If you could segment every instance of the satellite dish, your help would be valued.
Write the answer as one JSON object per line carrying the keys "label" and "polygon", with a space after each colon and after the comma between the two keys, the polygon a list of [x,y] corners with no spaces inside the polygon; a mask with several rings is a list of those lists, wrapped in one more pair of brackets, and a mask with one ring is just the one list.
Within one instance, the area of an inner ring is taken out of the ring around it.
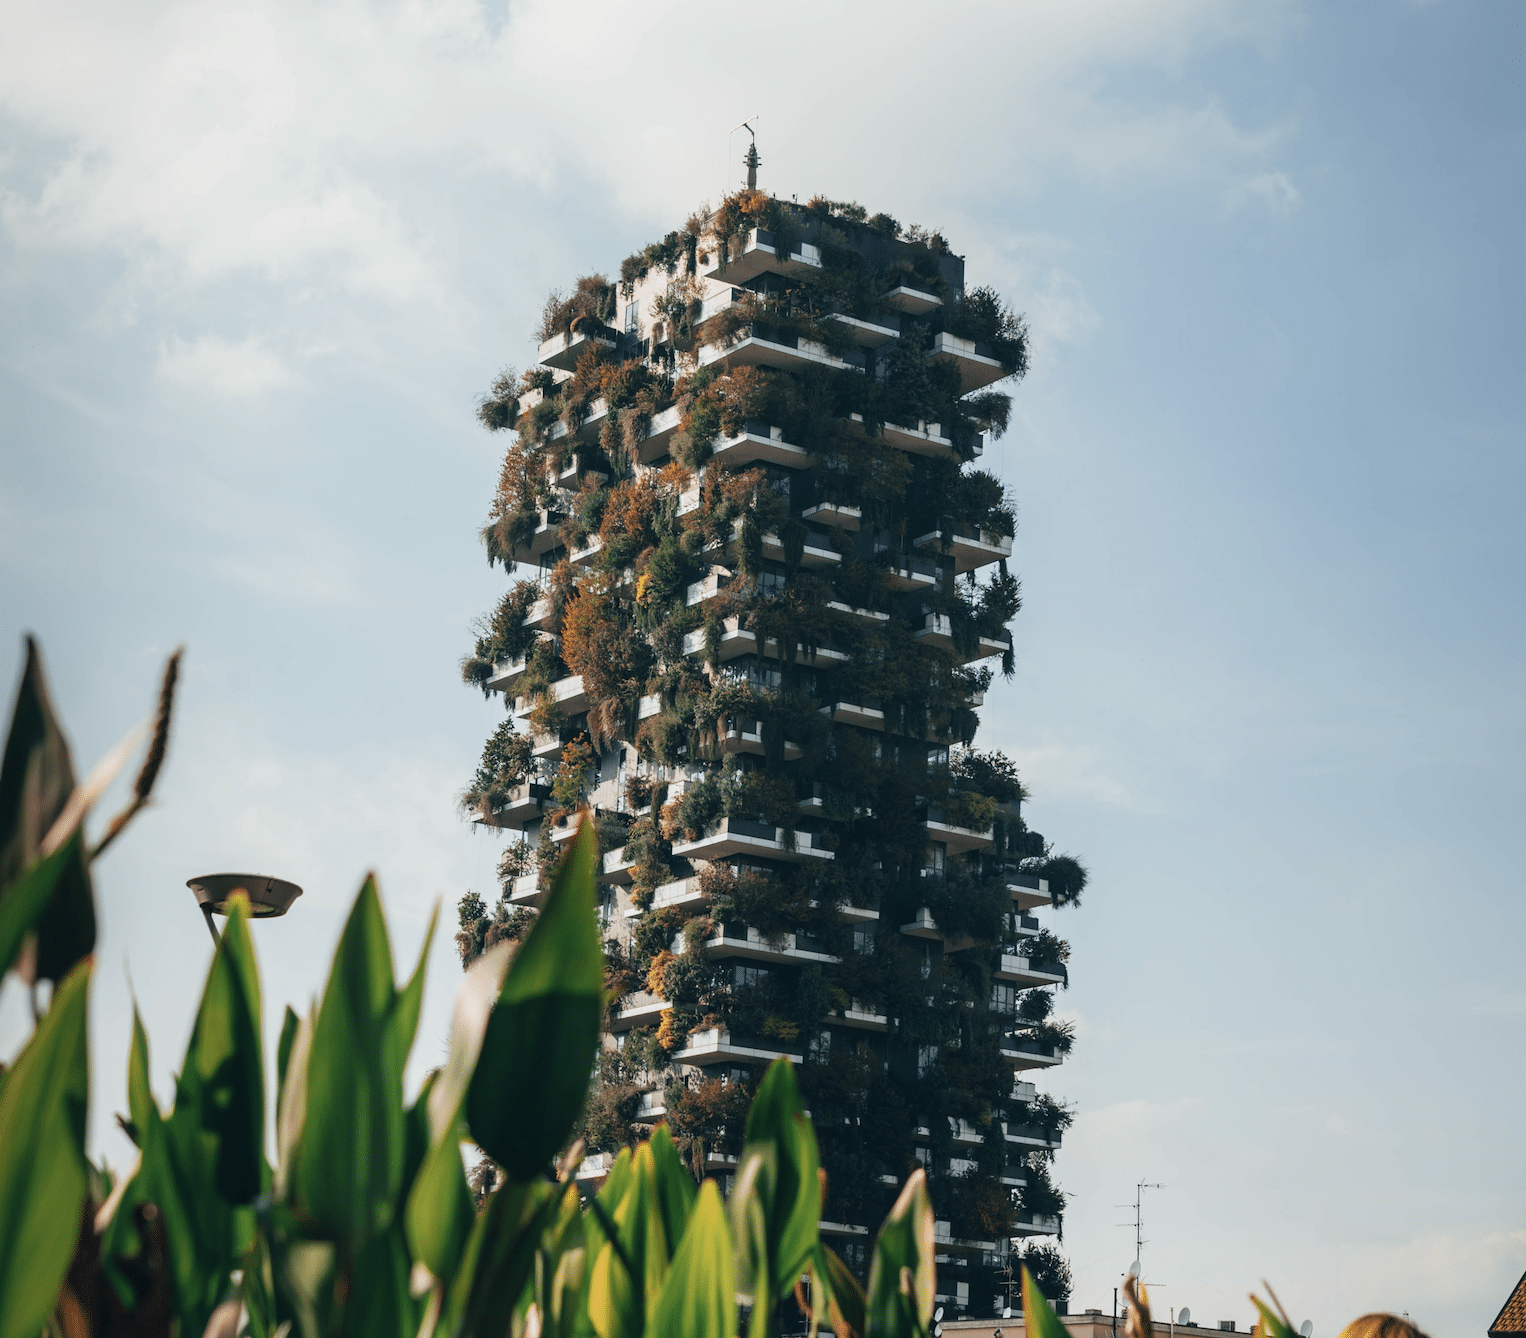
{"label": "satellite dish", "polygon": [[1305,1320],[1300,1327],[1299,1332],[1302,1338],[1312,1338],[1313,1330],[1312,1320]]}
{"label": "satellite dish", "polygon": [[934,1322],[940,1322],[942,1319],[944,1314],[944,1310],[942,1306],[938,1306],[934,1311],[933,1318]]}
{"label": "satellite dish", "polygon": [[1187,1326],[1191,1321],[1191,1313],[1189,1308],[1183,1307],[1178,1313],[1177,1322]]}
{"label": "satellite dish", "polygon": [[1140,1261],[1137,1259],[1130,1264],[1128,1271],[1128,1276],[1132,1278],[1138,1278],[1141,1271]]}

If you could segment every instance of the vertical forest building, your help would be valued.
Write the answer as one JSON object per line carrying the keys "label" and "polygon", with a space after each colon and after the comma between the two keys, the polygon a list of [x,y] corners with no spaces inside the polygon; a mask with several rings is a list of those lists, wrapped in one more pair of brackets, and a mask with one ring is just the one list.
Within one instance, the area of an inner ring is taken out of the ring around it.
{"label": "vertical forest building", "polygon": [[1019,581],[1009,570],[1015,504],[982,461],[1009,422],[1009,389],[1028,368],[1026,328],[989,287],[967,287],[964,263],[942,235],[822,198],[800,206],[747,188],[626,259],[614,280],[589,275],[545,304],[535,366],[500,376],[478,410],[487,427],[511,434],[483,543],[513,581],[463,664],[464,678],[507,706],[463,802],[476,822],[508,833],[496,909],[469,893],[461,905],[463,959],[525,928],[583,808],[593,812],[603,854],[603,919],[613,997],[581,1176],[597,1179],[617,1151],[665,1120],[696,1171],[726,1181],[740,1148],[749,1095],[767,1064],[783,1055],[796,1065],[828,1175],[822,1231],[860,1274],[874,1229],[915,1167],[926,1167],[937,1217],[941,1303],[983,1317],[1011,1304],[1016,1254],[1061,1232],[1064,1202],[1050,1169],[1070,1113],[1043,1088],[1070,1048],[1072,1029],[1052,1013],[1069,957],[1047,914],[1079,898],[1085,871],[1027,825],[1027,794],[1011,761],[973,745],[992,676],[1012,673]]}

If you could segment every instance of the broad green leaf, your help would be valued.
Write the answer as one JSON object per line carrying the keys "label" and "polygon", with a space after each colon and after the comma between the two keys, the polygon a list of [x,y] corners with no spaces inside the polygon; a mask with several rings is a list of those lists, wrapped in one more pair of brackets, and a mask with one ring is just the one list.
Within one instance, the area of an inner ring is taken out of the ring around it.
{"label": "broad green leaf", "polygon": [[[631,1177],[631,1148],[622,1146],[596,1198],[598,1205],[611,1220],[630,1185]],[[599,1215],[591,1209],[584,1221],[590,1259],[596,1258],[608,1239]]]}
{"label": "broad green leaf", "polygon": [[274,1177],[275,1193],[284,1201],[290,1201],[294,1193],[299,1149],[306,1118],[308,1083],[308,1064],[317,1017],[316,1001],[300,1021],[292,1038],[286,1074],[282,1082],[276,1125],[277,1160]]}
{"label": "broad green leaf", "polygon": [[596,910],[596,873],[600,853],[592,824],[586,816],[554,879],[543,908],[512,961],[488,1022],[466,1099],[466,1117],[473,1139],[516,1180],[527,1180],[541,1173],[567,1140],[586,1099],[601,1030],[603,969]]}
{"label": "broad green leaf", "polygon": [[26,637],[26,661],[13,709],[0,770],[0,899],[8,894],[9,885],[35,858],[42,839],[65,806],[76,784],[68,746],[53,710],[37,644],[31,636]]}
{"label": "broad green leaf", "polygon": [[866,1303],[865,1292],[841,1258],[828,1246],[821,1244],[815,1272],[820,1284],[825,1287],[833,1329],[838,1338],[847,1338],[852,1335],[863,1338],[866,1331],[865,1308]]}
{"label": "broad green leaf", "polygon": [[547,1223],[555,1216],[560,1199],[554,1187],[544,1182],[508,1182],[493,1193],[475,1220],[462,1260],[450,1285],[439,1332],[459,1338],[500,1338],[507,1327],[506,1318],[517,1307],[531,1278],[537,1244]]}
{"label": "broad green leaf", "polygon": [[866,1338],[924,1338],[928,1332],[936,1293],[933,1212],[926,1186],[925,1172],[919,1169],[910,1176],[879,1232],[871,1265],[866,1302]]}
{"label": "broad green leaf", "polygon": [[147,1049],[140,1022],[136,1027],[129,1077],[130,1104],[141,1135],[143,1194],[159,1207],[163,1221],[181,1329],[201,1333],[215,1307],[227,1298],[228,1274],[251,1241],[253,1217],[246,1206],[264,1190],[264,1074],[260,1035],[258,979],[248,927],[248,898],[236,897],[230,901],[227,924],[211,964],[185,1058],[177,1078],[175,1104],[169,1118],[161,1118],[148,1087]]}
{"label": "broad green leaf", "polygon": [[406,1238],[414,1259],[427,1267],[435,1278],[447,1280],[455,1273],[474,1223],[475,1203],[465,1173],[459,1142],[449,1134],[430,1145],[409,1192],[405,1212]]}
{"label": "broad green leaf", "polygon": [[769,1239],[768,1204],[774,1200],[777,1181],[777,1154],[773,1143],[748,1144],[740,1158],[729,1198],[729,1207],[735,1256],[735,1278],[738,1291],[753,1301],[749,1331],[757,1333],[765,1332],[773,1308],[768,1298],[772,1290]]}
{"label": "broad green leaf", "polygon": [[1027,1266],[1021,1268],[1021,1282],[1023,1302],[1023,1317],[1026,1330],[1033,1338],[1068,1338],[1068,1330],[1054,1312],[1033,1280]]}
{"label": "broad green leaf", "polygon": [[595,1257],[589,1290],[589,1320],[600,1338],[640,1338],[655,1304],[670,1259],[658,1197],[654,1162],[650,1143],[642,1143],[632,1156],[629,1183],[612,1217],[620,1249],[612,1242],[606,1242]]}
{"label": "broad green leaf", "polygon": [[[770,1175],[757,1174],[746,1181],[746,1193],[759,1194],[768,1272],[768,1293],[774,1301],[790,1293],[817,1248],[821,1201],[819,1158],[814,1133],[804,1112],[791,1063],[781,1058],[770,1066],[748,1113],[743,1162],[757,1149],[771,1149]],[[757,1244],[743,1240],[738,1212],[747,1218],[749,1233],[757,1230],[749,1205],[733,1207],[734,1222],[738,1224],[739,1285],[758,1293],[765,1290],[748,1269],[760,1266]],[[739,1170],[737,1185],[742,1188],[744,1179]],[[754,1262],[743,1268],[744,1258]]]}
{"label": "broad green leaf", "polygon": [[201,1133],[216,1139],[215,1177],[218,1193],[230,1204],[250,1203],[261,1192],[264,1167],[264,1070],[258,971],[250,935],[248,898],[240,894],[231,898],[226,924],[211,968],[182,1073],[176,1107],[190,1088],[187,1075],[195,1074]]}
{"label": "broad green leaf", "polygon": [[697,1200],[646,1328],[648,1338],[733,1338],[737,1322],[731,1243],[725,1213],[715,1181],[708,1179],[698,1192]]}
{"label": "broad green leaf", "polygon": [[276,1108],[280,1109],[292,1048],[300,1020],[292,1008],[288,1005],[284,1009],[283,1021],[277,1047],[277,1089]]}
{"label": "broad green leaf", "polygon": [[321,1229],[359,1242],[381,1232],[391,1221],[401,1181],[403,1149],[402,1075],[392,1036],[392,1016],[396,995],[391,951],[374,878],[366,877],[342,934],[319,1011],[306,1064],[306,1114],[297,1150],[294,1187],[297,1201]]}
{"label": "broad green leaf", "polygon": [[344,1313],[342,1333],[350,1338],[415,1338],[422,1306],[411,1297],[409,1290],[409,1259],[401,1222],[395,1222],[389,1229],[368,1241],[353,1261]]}
{"label": "broad green leaf", "polygon": [[10,1070],[0,1096],[0,1299],[0,1338],[33,1338],[46,1325],[72,1256],[88,1185],[88,1168],[83,1148],[88,1091],[87,1009],[91,964],[85,961],[59,983],[48,1012]]}
{"label": "broad green leaf", "polygon": [[657,1200],[670,1253],[682,1237],[696,1198],[696,1185],[673,1144],[666,1123],[657,1125],[648,1143],[653,1160]]}
{"label": "broad green leaf", "polygon": [[70,864],[81,859],[83,835],[78,828],[69,841],[51,855],[35,862],[0,896],[0,977],[14,965],[26,934],[32,930],[41,917]]}

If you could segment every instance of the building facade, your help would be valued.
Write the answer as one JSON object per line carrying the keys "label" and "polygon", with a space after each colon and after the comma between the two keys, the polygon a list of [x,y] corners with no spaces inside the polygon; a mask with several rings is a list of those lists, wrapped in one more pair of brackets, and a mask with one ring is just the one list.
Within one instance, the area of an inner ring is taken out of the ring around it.
{"label": "building facade", "polygon": [[588,275],[546,303],[536,366],[501,376],[479,409],[486,426],[513,433],[483,539],[490,559],[516,578],[463,663],[463,677],[508,705],[464,800],[475,821],[510,833],[496,911],[472,896],[462,903],[462,958],[522,930],[584,805],[595,814],[603,856],[603,915],[614,1003],[588,1124],[584,1178],[597,1178],[620,1147],[665,1119],[696,1170],[726,1180],[738,1154],[749,1093],[766,1064],[783,1055],[796,1065],[828,1172],[823,1229],[856,1272],[865,1270],[870,1236],[914,1167],[926,1167],[938,1218],[942,1302],[962,1313],[997,1314],[1010,1302],[1014,1243],[1059,1233],[1064,1205],[1050,1169],[1070,1113],[1039,1087],[1070,1050],[1071,1028],[1051,1015],[1069,953],[1046,916],[1080,897],[1086,873],[1026,825],[1023,788],[1010,761],[972,746],[992,674],[1011,671],[1019,582],[1007,569],[1015,523],[1014,503],[980,459],[1008,422],[1010,398],[998,388],[1027,370],[1027,331],[990,289],[965,287],[964,263],[942,236],[826,199],[796,205],[748,188],[624,261],[618,280]]}

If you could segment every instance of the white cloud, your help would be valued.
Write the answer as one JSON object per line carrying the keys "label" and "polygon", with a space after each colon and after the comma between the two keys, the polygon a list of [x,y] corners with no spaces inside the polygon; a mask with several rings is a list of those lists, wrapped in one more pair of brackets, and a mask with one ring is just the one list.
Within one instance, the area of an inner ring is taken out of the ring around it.
{"label": "white cloud", "polygon": [[[1046,173],[1066,170],[1103,183],[1149,179],[1261,182],[1275,194],[1285,176],[1264,170],[1282,131],[1241,126],[1219,102],[1185,94],[1128,97],[1116,87],[1136,70],[1177,76],[1194,52],[1219,43],[1258,40],[1282,24],[1283,5],[1252,17],[1222,0],[1118,0],[1082,7],[1049,2],[965,4],[959,20],[978,39],[963,50],[958,81],[913,96],[924,48],[906,36],[926,19],[908,5],[867,31],[854,8],[786,7],[747,38],[748,60],[738,65],[734,30],[695,20],[690,6],[590,4],[576,17],[551,0],[514,5],[500,27],[473,0],[426,0],[394,7],[344,0],[319,6],[274,0],[234,7],[165,2],[123,10],[94,0],[13,6],[0,73],[4,109],[54,148],[32,178],[12,172],[2,217],[23,244],[119,251],[158,278],[196,284],[248,272],[304,292],[327,289],[409,303],[449,302],[452,259],[421,220],[442,181],[461,184],[463,210],[483,183],[497,179],[540,190],[580,180],[595,183],[615,209],[666,220],[724,188],[724,128],[761,109],[766,185],[781,191],[857,193],[911,217],[976,211],[993,190],[1034,189]],[[819,50],[852,50],[871,78],[824,82],[797,70],[801,22]],[[625,71],[683,71],[675,107],[660,89],[582,77],[614,57]],[[896,173],[897,199],[883,199],[891,159],[919,164],[917,173]]]}
{"label": "white cloud", "polygon": [[157,370],[160,377],[169,383],[232,398],[248,397],[298,384],[300,378],[279,354],[270,349],[257,336],[250,336],[235,344],[215,335],[203,335],[191,343],[174,338],[161,346]]}

